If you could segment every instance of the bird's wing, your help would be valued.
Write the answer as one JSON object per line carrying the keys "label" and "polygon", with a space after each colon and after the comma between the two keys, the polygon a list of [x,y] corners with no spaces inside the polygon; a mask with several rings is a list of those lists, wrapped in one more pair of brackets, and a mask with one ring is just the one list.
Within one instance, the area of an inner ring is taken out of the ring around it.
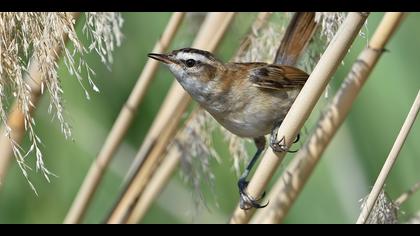
{"label": "bird's wing", "polygon": [[257,66],[253,69],[249,75],[249,79],[256,87],[270,89],[281,90],[285,89],[302,88],[309,76],[307,73],[297,68],[291,66],[268,64],[265,65]]}

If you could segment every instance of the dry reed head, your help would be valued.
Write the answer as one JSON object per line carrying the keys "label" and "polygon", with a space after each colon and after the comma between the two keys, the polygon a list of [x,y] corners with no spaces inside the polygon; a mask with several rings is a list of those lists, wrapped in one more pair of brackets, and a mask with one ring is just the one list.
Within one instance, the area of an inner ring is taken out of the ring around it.
{"label": "dry reed head", "polygon": [[88,48],[91,50],[95,50],[100,57],[102,62],[108,66],[113,62],[112,52],[114,51],[115,47],[120,45],[123,38],[123,35],[121,31],[121,28],[123,24],[123,19],[119,13],[105,12],[91,12],[86,14],[86,20],[85,24],[83,28],[83,33],[87,35],[91,43]]}
{"label": "dry reed head", "polygon": [[346,16],[346,14],[342,12],[317,12],[315,16],[315,21],[320,25],[321,29],[322,35],[326,37],[326,41],[329,42],[332,40],[339,27],[343,22]]}
{"label": "dry reed head", "polygon": [[[321,57],[323,53],[336,33],[338,29],[343,22],[347,14],[343,12],[317,12],[315,15],[315,21],[319,24],[318,28],[315,33],[314,38],[309,44],[306,50],[298,61],[297,66],[310,74]],[[325,92],[325,97],[328,97],[329,85],[328,85]]]}
{"label": "dry reed head", "polygon": [[[366,219],[366,224],[394,224],[398,223],[398,214],[399,208],[388,196],[385,192],[386,191],[382,190],[378,197],[372,210],[367,220]],[[367,196],[363,199],[361,199],[362,204],[361,205],[361,209],[363,208],[366,202],[367,198]]]}
{"label": "dry reed head", "polygon": [[282,14],[278,16],[280,19],[276,22],[270,21],[261,28],[257,30],[257,29],[252,28],[251,31],[247,37],[249,40],[249,45],[244,51],[240,51],[233,61],[238,62],[261,62],[272,63],[276,54],[278,45],[285,32],[287,26],[287,22],[291,19],[290,14]]}
{"label": "dry reed head", "polygon": [[184,179],[193,186],[197,206],[204,198],[202,188],[202,183],[203,181],[212,187],[214,184],[214,175],[210,167],[210,163],[213,158],[219,161],[218,155],[213,147],[212,140],[212,133],[215,127],[215,124],[209,114],[199,107],[194,113],[183,129],[178,133],[174,141],[174,143],[178,148],[182,154],[181,161],[182,174]]}
{"label": "dry reed head", "polygon": [[318,24],[318,28],[315,33],[314,40],[311,41],[306,50],[302,55],[298,62],[298,67],[304,70],[309,73],[312,71],[316,64],[319,60],[331,40],[332,40],[338,29],[343,22],[346,16],[346,14],[342,12],[317,12],[315,15],[315,20]]}
{"label": "dry reed head", "polygon": [[[10,139],[14,154],[26,178],[28,178],[26,170],[25,157],[34,152],[36,156],[36,169],[41,171],[47,179],[50,173],[45,167],[42,153],[39,147],[41,140],[34,131],[35,121],[30,112],[35,105],[31,102],[32,93],[39,93],[33,83],[40,83],[32,79],[29,70],[32,65],[38,65],[37,70],[40,74],[41,83],[39,85],[41,94],[47,89],[50,99],[49,112],[59,120],[62,132],[66,138],[71,136],[70,127],[64,118],[64,109],[62,103],[62,89],[58,74],[58,59],[60,50],[63,54],[64,62],[70,74],[75,75],[89,99],[88,93],[83,84],[84,79],[82,73],[86,73],[88,82],[94,91],[98,91],[91,78],[94,73],[85,60],[84,55],[94,50],[101,58],[102,62],[110,64],[112,60],[112,50],[121,43],[121,27],[123,21],[119,13],[86,13],[86,21],[82,31],[92,43],[87,47],[82,44],[74,27],[76,20],[72,18],[70,13],[62,12],[53,13],[29,12],[18,13],[14,12],[0,13],[0,118],[5,128],[5,135]],[[6,113],[7,107],[14,97],[24,116],[24,125],[32,145],[25,153],[13,139],[10,128],[7,123],[7,117]],[[66,36],[73,46],[72,50],[66,48]]]}

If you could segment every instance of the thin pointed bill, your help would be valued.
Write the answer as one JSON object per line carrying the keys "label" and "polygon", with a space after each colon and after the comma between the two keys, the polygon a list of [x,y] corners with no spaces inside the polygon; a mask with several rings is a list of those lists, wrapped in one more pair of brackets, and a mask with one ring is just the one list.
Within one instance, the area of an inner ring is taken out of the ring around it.
{"label": "thin pointed bill", "polygon": [[164,54],[149,53],[148,56],[149,57],[153,59],[157,60],[166,64],[175,63],[168,55]]}

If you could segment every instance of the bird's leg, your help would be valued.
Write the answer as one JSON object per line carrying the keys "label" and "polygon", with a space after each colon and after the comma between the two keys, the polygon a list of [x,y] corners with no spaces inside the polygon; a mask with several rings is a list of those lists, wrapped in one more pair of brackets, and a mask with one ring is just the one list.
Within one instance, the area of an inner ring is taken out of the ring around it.
{"label": "bird's leg", "polygon": [[[271,132],[270,141],[270,146],[274,152],[285,152],[294,153],[298,151],[296,150],[289,150],[289,146],[288,148],[286,144],[286,139],[284,135],[278,142],[277,140],[277,136],[278,130],[283,120],[280,120],[274,124],[274,126]],[[298,142],[300,138],[300,133],[298,133],[295,139],[294,143]]]}
{"label": "bird's leg", "polygon": [[265,207],[269,203],[262,205],[257,202],[262,198],[264,197],[265,193],[263,193],[262,197],[258,199],[256,199],[248,194],[246,189],[249,182],[246,180],[249,174],[265,147],[266,141],[264,136],[259,137],[253,139],[257,148],[256,152],[239,179],[238,184],[240,196],[240,208],[244,210],[247,210],[253,207],[256,208],[261,208]]}

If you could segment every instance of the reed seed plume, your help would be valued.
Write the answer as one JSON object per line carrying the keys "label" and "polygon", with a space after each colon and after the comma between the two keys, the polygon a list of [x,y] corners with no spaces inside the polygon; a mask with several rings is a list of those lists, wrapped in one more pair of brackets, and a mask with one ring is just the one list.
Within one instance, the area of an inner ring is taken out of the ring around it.
{"label": "reed seed plume", "polygon": [[[63,90],[58,73],[59,65],[58,59],[61,53],[66,67],[70,74],[75,76],[81,85],[88,99],[89,93],[83,84],[87,81],[91,88],[95,91],[99,91],[92,79],[94,71],[87,63],[84,56],[93,51],[99,55],[102,61],[108,65],[112,62],[112,51],[121,44],[122,36],[121,29],[123,21],[120,13],[97,13],[93,12],[85,13],[85,21],[82,33],[90,40],[91,44],[87,46],[83,45],[75,29],[76,20],[69,12],[5,12],[0,14],[0,119],[4,126],[2,135],[6,135],[9,139],[16,159],[26,178],[28,179],[27,169],[30,169],[25,163],[25,158],[35,152],[36,160],[36,170],[41,170],[47,180],[50,173],[45,166],[40,146],[42,142],[40,137],[36,134],[35,129],[36,122],[30,112],[36,107],[31,100],[33,93],[41,93],[48,92],[50,103],[47,111],[59,121],[62,132],[66,138],[71,137],[71,129],[64,117],[64,109],[62,99]],[[28,149],[21,147],[13,138],[13,131],[7,122],[7,113],[9,106],[14,99],[24,117],[24,127],[31,143]],[[30,73],[39,73],[41,80],[35,82]],[[65,45],[67,41],[72,45],[71,49]],[[39,68],[30,69],[35,65]]]}
{"label": "reed seed plume", "polygon": [[[366,221],[366,224],[394,224],[398,223],[398,215],[399,207],[392,201],[384,190],[382,190],[373,208],[371,213]],[[362,202],[361,206],[361,210],[363,208],[367,199],[367,195],[366,197],[360,200]]]}
{"label": "reed seed plume", "polygon": [[178,133],[174,141],[174,143],[182,153],[181,164],[182,175],[185,181],[189,183],[193,187],[195,196],[194,199],[197,205],[201,202],[207,202],[203,201],[204,197],[202,190],[203,181],[211,187],[213,191],[214,181],[215,178],[210,166],[211,160],[215,159],[220,163],[220,159],[213,147],[212,134],[216,124],[212,120],[207,112],[200,108],[198,108],[187,123],[185,127]]}

